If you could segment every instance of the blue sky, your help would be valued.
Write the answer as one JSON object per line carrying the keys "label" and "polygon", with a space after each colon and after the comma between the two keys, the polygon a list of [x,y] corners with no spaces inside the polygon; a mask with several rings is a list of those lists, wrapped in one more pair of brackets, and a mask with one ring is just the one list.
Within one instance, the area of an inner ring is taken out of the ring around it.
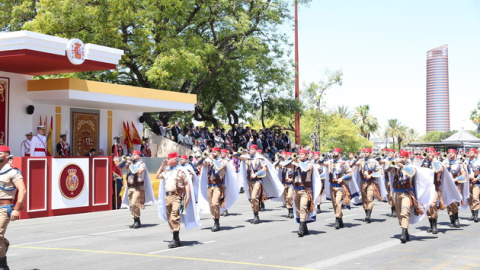
{"label": "blue sky", "polygon": [[[475,125],[468,118],[480,98],[480,1],[466,0],[449,1],[445,0],[404,0],[400,1],[374,0],[365,1],[351,0],[313,0],[308,7],[300,7],[299,11],[300,79],[301,83],[315,82],[324,79],[324,69],[343,69],[343,86],[329,89],[326,96],[327,107],[332,108],[342,104],[352,109],[360,105],[369,104],[373,115],[377,117],[379,123],[383,128],[387,123],[387,119],[398,118],[402,124],[415,129],[421,135],[425,134],[426,118],[426,51],[448,43],[449,51],[450,117],[452,130],[467,129],[476,129]],[[293,43],[293,27],[289,26],[285,28]]]}

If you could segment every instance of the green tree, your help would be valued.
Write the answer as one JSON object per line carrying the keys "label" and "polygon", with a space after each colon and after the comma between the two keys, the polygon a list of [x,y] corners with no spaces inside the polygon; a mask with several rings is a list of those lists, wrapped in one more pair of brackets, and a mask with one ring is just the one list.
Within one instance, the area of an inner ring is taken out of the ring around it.
{"label": "green tree", "polygon": [[393,148],[395,148],[395,139],[397,139],[398,147],[398,149],[400,149],[402,144],[402,140],[407,136],[407,127],[401,124],[401,122],[397,119],[390,119],[389,118],[388,123],[386,130],[388,135],[389,136],[393,138]]}
{"label": "green tree", "polygon": [[368,147],[373,147],[373,144],[366,138],[362,136],[359,136],[360,132],[360,128],[354,124],[350,120],[332,115],[331,118],[331,124],[326,128],[325,133],[323,138],[323,142],[322,149],[327,150],[331,150],[336,147],[340,148],[345,152],[356,152],[360,149]]}
{"label": "green tree", "polygon": [[349,109],[348,106],[340,105],[339,106],[333,109],[332,112],[332,113],[341,118],[344,118],[349,119],[352,117],[352,113]]}
{"label": "green tree", "polygon": [[413,143],[419,141],[420,137],[419,133],[415,130],[411,128],[408,128],[406,134],[405,140],[403,141],[405,145],[411,143]]}
{"label": "green tree", "polygon": [[479,133],[480,133],[480,100],[477,104],[477,107],[471,112],[470,119],[476,126],[477,124],[477,128],[476,132]]}
{"label": "green tree", "polygon": [[355,112],[353,118],[353,122],[360,128],[361,134],[365,138],[369,139],[371,134],[376,132],[376,131],[379,127],[377,119],[371,115],[370,114],[370,106],[368,105],[363,105],[355,108]]}
{"label": "green tree", "polygon": [[[221,120],[233,121],[244,113],[242,99],[256,91],[252,76],[262,63],[271,63],[279,69],[288,70],[292,66],[278,64],[288,50],[286,35],[279,32],[277,26],[292,20],[288,7],[294,3],[287,0],[186,0],[179,1],[163,0],[152,1],[146,0],[64,0],[21,1],[0,0],[2,5],[2,30],[13,30],[24,29],[67,38],[77,37],[87,43],[93,43],[122,49],[125,53],[120,62],[118,69],[114,71],[88,72],[71,75],[78,78],[197,94],[198,102],[193,115],[196,120],[216,124]],[[151,114],[143,114],[149,126],[155,125]],[[165,123],[174,113],[164,113],[159,116]],[[269,89],[277,89],[282,86],[272,85]],[[298,2],[308,4],[308,0]]]}

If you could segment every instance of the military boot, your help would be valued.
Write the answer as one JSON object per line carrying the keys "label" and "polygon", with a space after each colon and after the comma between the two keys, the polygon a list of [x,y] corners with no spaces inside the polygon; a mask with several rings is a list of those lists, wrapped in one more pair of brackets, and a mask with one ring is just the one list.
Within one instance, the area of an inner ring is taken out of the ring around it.
{"label": "military boot", "polygon": [[1,257],[0,260],[0,270],[10,270],[10,269],[7,264],[7,257],[5,256],[6,257]]}
{"label": "military boot", "polygon": [[304,235],[309,235],[308,227],[307,226],[307,222],[305,222],[304,221],[303,226]]}
{"label": "military boot", "polygon": [[363,222],[367,222],[368,212],[368,210],[364,210],[365,212],[365,217],[363,221]]}
{"label": "military boot", "polygon": [[212,232],[216,232],[220,230],[219,219],[214,219],[214,225],[211,229]]}
{"label": "military boot", "polygon": [[365,221],[367,223],[371,223],[371,217],[372,209],[368,210],[367,211]]}
{"label": "military boot", "polygon": [[401,243],[406,243],[407,239],[407,229],[403,228],[402,229],[402,234],[400,238]]}
{"label": "military boot", "polygon": [[469,217],[469,221],[473,221],[474,219],[474,210],[471,210],[471,214],[472,214],[470,218]]}
{"label": "military boot", "polygon": [[260,222],[258,214],[258,212],[254,212],[254,218],[251,223],[254,224],[258,224]]}
{"label": "military boot", "polygon": [[431,228],[427,229],[427,233],[431,233],[433,230],[433,220],[431,219],[429,219],[430,227]]}
{"label": "military boot", "polygon": [[391,217],[397,217],[396,213],[396,209],[395,206],[392,206],[391,209]]}
{"label": "military boot", "polygon": [[179,237],[179,232],[177,231],[178,232],[173,232],[173,238],[169,245],[167,246],[170,248],[175,248],[181,246],[181,245]]}
{"label": "military boot", "polygon": [[221,216],[225,216],[223,217],[228,216],[228,210],[226,210],[222,212],[221,215]]}
{"label": "military boot", "polygon": [[478,223],[478,211],[480,210],[474,210],[474,222],[477,223]]}
{"label": "military boot", "polygon": [[434,234],[438,234],[437,223],[437,219],[432,219],[432,225],[433,225],[432,229],[432,233]]}
{"label": "military boot", "polygon": [[340,228],[344,228],[343,218],[342,217],[340,218],[339,219]]}
{"label": "military boot", "polygon": [[454,222],[455,224],[454,215],[449,215],[450,219],[450,225],[449,225],[452,229],[455,225]]}
{"label": "military boot", "polygon": [[320,214],[321,212],[321,210],[320,205],[317,205],[317,214]]}
{"label": "military boot", "polygon": [[454,214],[454,222],[455,228],[460,228],[460,224],[458,214],[459,216],[458,212]]}
{"label": "military boot", "polygon": [[294,216],[293,212],[293,208],[288,208],[288,213],[287,218],[292,219]]}
{"label": "military boot", "polygon": [[340,229],[340,223],[339,218],[336,218],[334,227],[335,227],[336,230]]}
{"label": "military boot", "polygon": [[304,229],[304,225],[303,227],[304,222],[300,222],[298,231],[298,235],[299,237],[303,237],[305,234]]}
{"label": "military boot", "polygon": [[265,206],[264,202],[260,202],[260,211],[264,211],[265,210]]}

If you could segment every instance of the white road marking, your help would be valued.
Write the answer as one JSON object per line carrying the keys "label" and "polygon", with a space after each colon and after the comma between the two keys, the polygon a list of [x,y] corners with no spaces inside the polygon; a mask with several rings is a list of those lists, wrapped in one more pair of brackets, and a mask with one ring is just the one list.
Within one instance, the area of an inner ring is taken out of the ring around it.
{"label": "white road marking", "polygon": [[[148,253],[147,254],[151,255],[160,253],[169,251],[176,250],[188,247],[189,246],[181,246],[181,247],[170,249],[166,249],[158,251],[156,251]],[[202,244],[203,246],[203,244],[207,244],[215,242],[215,240],[213,240],[211,241],[204,242],[202,243],[192,245],[194,246]]]}
{"label": "white road marking", "polygon": [[132,229],[122,229],[124,230],[119,230],[103,232],[99,233],[84,235],[83,235],[68,237],[53,239],[46,240],[42,241],[33,242],[21,244],[15,245],[18,246],[26,246],[36,244],[51,242],[58,241],[73,239],[99,235],[107,234],[124,231],[128,231]]}

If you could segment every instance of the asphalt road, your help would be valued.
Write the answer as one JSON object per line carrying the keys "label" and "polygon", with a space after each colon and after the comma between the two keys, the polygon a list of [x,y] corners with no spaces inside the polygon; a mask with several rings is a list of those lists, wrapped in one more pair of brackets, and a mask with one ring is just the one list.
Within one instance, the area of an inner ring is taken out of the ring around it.
{"label": "asphalt road", "polygon": [[230,216],[220,218],[221,231],[213,233],[209,230],[214,223],[209,215],[202,214],[202,227],[187,231],[182,227],[180,237],[183,247],[169,250],[167,246],[172,237],[168,225],[157,218],[157,206],[148,206],[142,213],[143,228],[134,230],[127,227],[133,222],[127,209],[25,220],[10,223],[6,235],[11,243],[7,256],[10,268],[14,270],[23,269],[193,269],[382,269],[480,269],[480,249],[478,243],[480,224],[469,221],[470,210],[462,210],[460,214],[462,224],[460,229],[448,228],[448,217],[445,211],[441,211],[439,222],[439,235],[427,234],[428,218],[410,227],[411,241],[402,245],[398,239],[401,231],[397,219],[386,216],[391,212],[388,204],[375,201],[371,224],[363,223],[364,211],[360,206],[344,211],[345,229],[335,230],[333,226],[335,220],[330,201],[322,204],[323,212],[317,216],[317,222],[309,224],[310,235],[301,238],[297,236],[298,224],[286,218],[287,210],[276,202],[266,202],[266,211],[260,212],[261,224],[254,225],[249,222],[253,215],[245,195],[241,195],[230,211]]}

